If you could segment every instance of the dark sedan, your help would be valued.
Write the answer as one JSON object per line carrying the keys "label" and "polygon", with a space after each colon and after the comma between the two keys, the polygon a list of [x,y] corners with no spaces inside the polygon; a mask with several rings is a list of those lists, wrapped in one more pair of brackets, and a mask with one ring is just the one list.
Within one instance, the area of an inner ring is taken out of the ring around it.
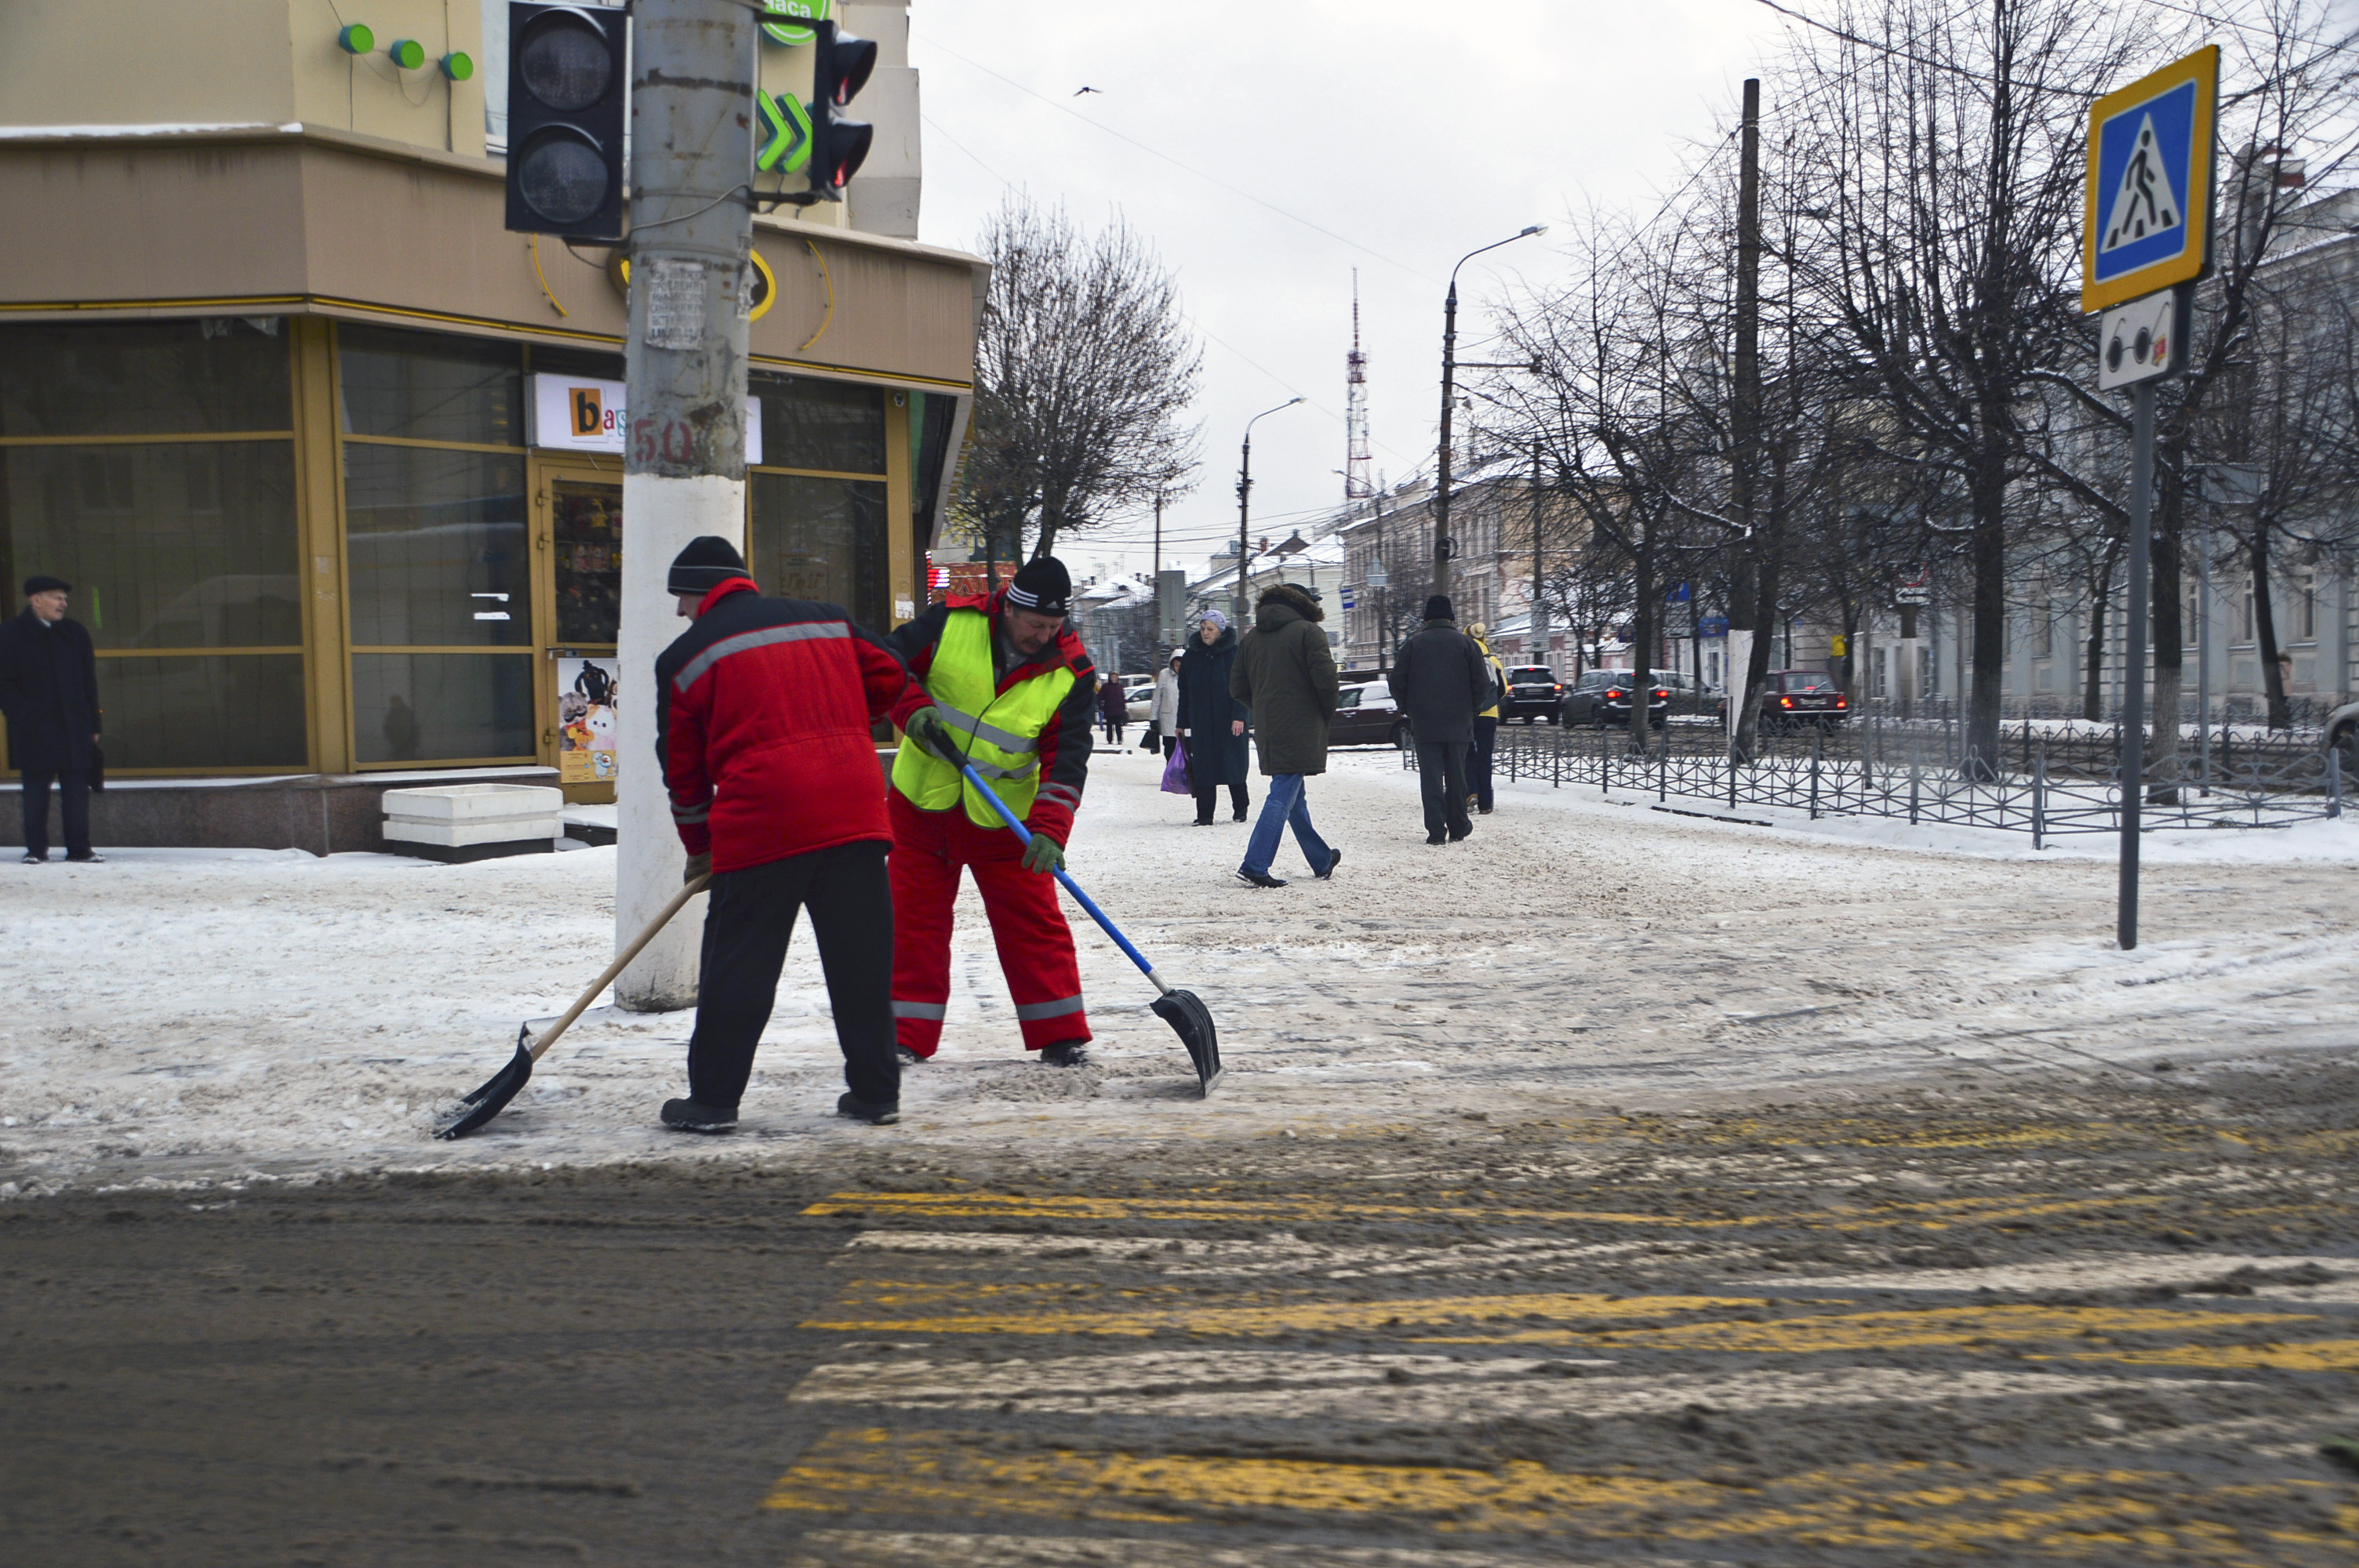
{"label": "dark sedan", "polygon": [[[1592,670],[1581,676],[1562,697],[1560,711],[1562,723],[1569,726],[1593,725],[1603,728],[1628,727],[1634,694],[1637,689],[1635,672],[1628,670]],[[1647,689],[1647,708],[1649,723],[1658,727],[1666,722],[1669,702],[1669,687],[1652,683]]]}
{"label": "dark sedan", "polygon": [[[1848,701],[1831,672],[1796,669],[1767,672],[1760,696],[1760,729],[1767,732],[1815,728],[1830,731],[1839,728],[1848,714]],[[1724,698],[1721,708],[1724,717],[1726,709]]]}
{"label": "dark sedan", "polygon": [[1506,671],[1506,695],[1499,716],[1504,722],[1519,719],[1527,724],[1545,719],[1555,723],[1565,687],[1548,665],[1508,667]]}
{"label": "dark sedan", "polygon": [[1397,707],[1386,679],[1376,679],[1342,687],[1339,691],[1337,710],[1330,725],[1329,742],[1332,746],[1389,744],[1406,749],[1409,743],[1409,722]]}

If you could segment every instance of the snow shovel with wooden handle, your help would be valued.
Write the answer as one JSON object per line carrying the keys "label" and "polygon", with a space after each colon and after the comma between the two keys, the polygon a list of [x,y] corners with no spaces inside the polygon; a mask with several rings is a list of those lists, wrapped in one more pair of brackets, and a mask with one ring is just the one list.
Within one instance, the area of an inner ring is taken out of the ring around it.
{"label": "snow shovel with wooden handle", "polygon": [[534,1038],[528,1022],[520,1025],[516,1052],[510,1061],[476,1090],[466,1096],[434,1130],[435,1140],[453,1140],[487,1123],[517,1095],[528,1080],[535,1065],[610,983],[710,881],[709,871],[685,883],[659,913],[576,1000],[545,1033]]}
{"label": "snow shovel with wooden handle", "polygon": [[[1176,1031],[1199,1076],[1201,1095],[1207,1098],[1224,1075],[1219,1054],[1216,1027],[1206,1005],[1192,992],[1169,987],[1152,965],[1060,866],[1054,871],[1055,877],[1156,987],[1159,994],[1150,1008]],[[1028,846],[1033,836],[968,762],[956,758],[970,785],[983,796],[1024,845]]]}

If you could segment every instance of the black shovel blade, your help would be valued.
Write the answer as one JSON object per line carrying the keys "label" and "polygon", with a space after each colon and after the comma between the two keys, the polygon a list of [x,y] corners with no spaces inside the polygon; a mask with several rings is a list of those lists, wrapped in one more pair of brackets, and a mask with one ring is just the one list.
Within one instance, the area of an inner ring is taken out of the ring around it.
{"label": "black shovel blade", "polygon": [[432,1135],[436,1140],[452,1140],[483,1126],[498,1114],[523,1088],[532,1074],[534,1061],[526,1043],[529,1037],[528,1025],[520,1027],[516,1054],[496,1074],[461,1101],[458,1110],[435,1130]]}
{"label": "black shovel blade", "polygon": [[1174,989],[1151,1003],[1152,1010],[1176,1031],[1199,1076],[1201,1094],[1206,1098],[1223,1076],[1214,1022],[1205,1004],[1190,991]]}

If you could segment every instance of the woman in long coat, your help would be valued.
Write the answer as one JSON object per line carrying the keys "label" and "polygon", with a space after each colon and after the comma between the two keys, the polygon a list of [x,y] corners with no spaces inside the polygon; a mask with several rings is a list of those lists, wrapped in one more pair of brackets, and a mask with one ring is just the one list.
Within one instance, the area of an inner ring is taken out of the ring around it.
{"label": "woman in long coat", "polygon": [[1185,651],[1184,647],[1173,651],[1164,668],[1157,676],[1146,731],[1140,749],[1166,757],[1169,756],[1180,729],[1179,673]]}
{"label": "woman in long coat", "polygon": [[1208,611],[1182,656],[1180,681],[1180,726],[1187,745],[1189,772],[1197,810],[1196,826],[1212,825],[1218,788],[1227,785],[1235,823],[1246,822],[1250,804],[1247,786],[1250,760],[1246,723],[1250,710],[1230,695],[1230,678],[1238,645],[1238,634],[1221,611]]}

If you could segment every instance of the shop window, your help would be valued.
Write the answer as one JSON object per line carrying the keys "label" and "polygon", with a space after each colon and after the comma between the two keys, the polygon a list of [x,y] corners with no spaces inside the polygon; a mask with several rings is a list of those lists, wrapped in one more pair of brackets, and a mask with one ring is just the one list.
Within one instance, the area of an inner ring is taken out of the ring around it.
{"label": "shop window", "polygon": [[350,635],[355,646],[522,646],[532,640],[525,465],[522,456],[344,442]]}
{"label": "shop window", "polygon": [[752,497],[747,564],[765,593],[835,603],[847,609],[857,622],[879,632],[886,627],[886,485],[880,481],[846,481],[755,471],[749,475]]}
{"label": "shop window", "polygon": [[52,447],[0,447],[0,579],[13,583],[38,571],[60,576],[75,584],[73,611],[101,650],[302,646],[292,447],[286,440]]}
{"label": "shop window", "polygon": [[357,653],[352,657],[354,754],[360,764],[439,763],[528,759],[534,751],[532,679],[537,661],[509,654]]}
{"label": "shop window", "polygon": [[568,644],[614,645],[618,638],[621,571],[621,486],[560,478],[549,485],[553,532],[557,641]]}
{"label": "shop window", "polygon": [[299,652],[265,655],[100,658],[97,665],[109,768],[187,770],[272,767],[299,771],[308,764],[303,655]]}
{"label": "shop window", "polygon": [[503,341],[345,324],[339,328],[337,339],[342,427],[350,435],[520,448],[524,444],[522,358],[519,346]]}
{"label": "shop window", "polygon": [[881,476],[886,472],[885,395],[880,387],[761,373],[750,378],[750,390],[761,402],[765,466]]}
{"label": "shop window", "polygon": [[64,323],[0,327],[0,438],[288,431],[293,427],[288,341],[280,318],[259,317],[110,324]]}

